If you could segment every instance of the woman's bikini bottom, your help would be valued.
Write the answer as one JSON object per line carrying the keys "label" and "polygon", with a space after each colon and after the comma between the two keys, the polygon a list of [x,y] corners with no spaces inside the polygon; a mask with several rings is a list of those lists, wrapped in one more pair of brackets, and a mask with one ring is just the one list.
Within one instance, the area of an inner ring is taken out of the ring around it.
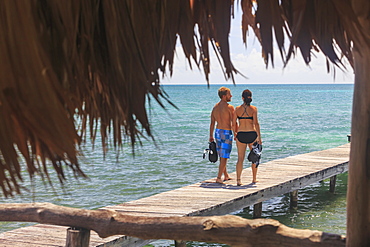
{"label": "woman's bikini bottom", "polygon": [[240,131],[242,132],[238,132],[236,137],[239,141],[239,142],[247,144],[252,143],[255,141],[258,135],[257,135],[256,131],[252,131],[244,132]]}

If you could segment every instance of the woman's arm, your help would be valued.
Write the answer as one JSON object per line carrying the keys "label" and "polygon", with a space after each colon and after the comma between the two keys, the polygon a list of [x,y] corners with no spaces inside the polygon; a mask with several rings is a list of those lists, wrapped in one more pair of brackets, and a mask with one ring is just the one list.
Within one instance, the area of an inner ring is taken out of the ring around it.
{"label": "woman's arm", "polygon": [[238,127],[237,116],[236,111],[237,113],[238,106],[237,106],[233,113],[232,120],[232,129],[234,136],[234,140],[236,139],[236,135],[238,131]]}
{"label": "woman's arm", "polygon": [[255,110],[253,114],[253,123],[255,127],[255,129],[258,135],[257,140],[258,143],[261,144],[262,144],[262,139],[260,131],[260,127],[258,119],[258,111],[256,106],[255,109]]}

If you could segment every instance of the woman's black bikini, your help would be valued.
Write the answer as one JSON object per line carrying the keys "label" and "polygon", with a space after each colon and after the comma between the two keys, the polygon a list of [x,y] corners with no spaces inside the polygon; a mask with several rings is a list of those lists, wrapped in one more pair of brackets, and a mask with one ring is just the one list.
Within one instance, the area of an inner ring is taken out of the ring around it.
{"label": "woman's black bikini", "polygon": [[[239,142],[247,144],[252,143],[255,141],[258,135],[257,135],[256,131],[249,131],[245,132],[241,131],[237,133],[237,136],[236,136],[239,141]],[[236,117],[240,120],[244,119],[248,119],[253,120],[253,116],[249,116],[246,109],[247,109],[247,107],[243,105],[244,109],[244,111],[242,115]],[[248,116],[244,116],[245,113]]]}
{"label": "woman's black bikini", "polygon": [[[253,116],[249,116],[249,114],[247,112],[247,106],[243,105],[242,106],[244,107],[244,111],[242,115],[241,116],[237,116],[238,119],[249,119],[253,120]],[[245,117],[243,117],[244,114],[248,115]]]}

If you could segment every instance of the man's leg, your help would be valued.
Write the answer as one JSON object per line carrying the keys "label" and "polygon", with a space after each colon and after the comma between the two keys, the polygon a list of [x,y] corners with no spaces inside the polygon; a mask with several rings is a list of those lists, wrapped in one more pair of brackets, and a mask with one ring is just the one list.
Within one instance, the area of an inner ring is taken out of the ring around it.
{"label": "man's leg", "polygon": [[228,173],[227,170],[227,160],[226,162],[224,172],[223,171],[224,177],[224,181],[229,180],[231,180],[231,178]]}
{"label": "man's leg", "polygon": [[218,183],[223,183],[223,180],[221,179],[222,175],[225,171],[227,162],[227,158],[221,158],[220,156],[220,161],[218,175],[216,181]]}

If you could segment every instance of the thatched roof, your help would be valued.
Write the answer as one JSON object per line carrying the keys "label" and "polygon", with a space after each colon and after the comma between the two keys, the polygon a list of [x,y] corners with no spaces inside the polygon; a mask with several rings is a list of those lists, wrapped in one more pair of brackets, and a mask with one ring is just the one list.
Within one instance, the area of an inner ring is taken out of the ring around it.
{"label": "thatched roof", "polygon": [[[93,139],[99,129],[104,145],[109,137],[119,146],[126,140],[133,145],[143,135],[152,137],[145,106],[149,94],[160,103],[167,98],[159,86],[162,73],[172,73],[176,40],[180,39],[183,50],[187,58],[203,68],[207,80],[209,72],[209,45],[222,58],[225,76],[231,79],[236,71],[230,59],[228,38],[234,1],[200,0],[154,0],[142,1],[132,0],[112,1],[84,0],[62,1],[31,0],[27,1],[3,0],[0,4],[0,144],[0,186],[5,196],[20,192],[21,172],[24,162],[31,177],[37,174],[48,175],[47,162],[51,161],[62,183],[65,178],[63,170],[65,166],[71,168],[76,175],[85,176],[79,165],[77,148],[88,129]],[[312,50],[322,51],[332,63],[341,66],[342,54],[352,63],[352,42],[362,42],[363,37],[358,30],[358,24],[349,1],[342,0],[322,1],[305,0],[259,1],[241,0],[243,15],[243,35],[244,41],[249,25],[261,41],[266,64],[274,61],[272,45],[275,36],[283,60],[287,61],[299,49],[306,63],[310,62]],[[291,43],[286,56],[284,49],[284,37],[289,37]]]}

